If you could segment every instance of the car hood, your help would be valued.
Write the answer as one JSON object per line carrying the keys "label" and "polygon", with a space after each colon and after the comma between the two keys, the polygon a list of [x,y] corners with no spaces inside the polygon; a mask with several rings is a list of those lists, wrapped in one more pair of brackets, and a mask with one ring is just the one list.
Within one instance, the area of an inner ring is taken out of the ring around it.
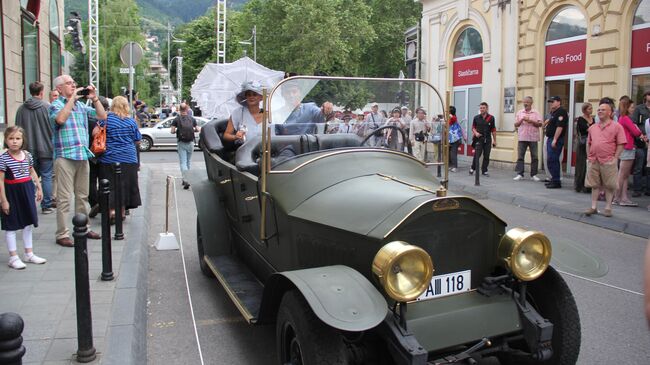
{"label": "car hood", "polygon": [[[268,190],[276,204],[290,216],[362,235],[383,238],[415,211],[432,204],[446,204],[441,202],[450,200],[436,197],[435,192],[440,185],[422,163],[407,155],[388,150],[367,150],[360,152],[317,154],[296,159],[289,164],[281,165],[286,173],[269,175]],[[452,205],[459,206],[459,201],[471,199],[458,196]]]}

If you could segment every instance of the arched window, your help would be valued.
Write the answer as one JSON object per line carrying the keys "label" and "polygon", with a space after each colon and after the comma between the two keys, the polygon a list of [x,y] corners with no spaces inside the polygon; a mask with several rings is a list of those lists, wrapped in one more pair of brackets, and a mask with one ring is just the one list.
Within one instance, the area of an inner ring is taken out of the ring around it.
{"label": "arched window", "polygon": [[549,27],[546,37],[546,42],[581,36],[586,36],[587,32],[587,22],[583,13],[574,7],[567,7],[559,12],[553,19]]}
{"label": "arched window", "polygon": [[482,39],[480,34],[475,28],[469,27],[462,32],[459,37],[456,43],[454,50],[454,58],[466,57],[474,55],[482,54],[483,50]]}
{"label": "arched window", "polygon": [[638,6],[634,15],[633,24],[631,54],[632,88],[631,92],[632,96],[636,103],[643,103],[643,94],[650,89],[650,61],[647,56],[647,45],[650,44],[650,0],[643,0]]}
{"label": "arched window", "polygon": [[50,0],[49,13],[50,37],[50,77],[51,85],[53,85],[53,81],[61,72],[61,55],[60,30],[59,17],[58,0]]}

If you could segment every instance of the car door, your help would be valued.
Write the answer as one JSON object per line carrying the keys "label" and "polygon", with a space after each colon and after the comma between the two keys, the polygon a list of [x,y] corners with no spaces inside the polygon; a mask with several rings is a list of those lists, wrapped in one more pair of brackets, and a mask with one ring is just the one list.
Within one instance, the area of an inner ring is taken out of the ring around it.
{"label": "car door", "polygon": [[175,134],[171,134],[171,124],[174,118],[168,118],[163,121],[159,123],[154,127],[154,131],[152,132],[154,136],[154,144],[163,145],[176,145],[177,141]]}

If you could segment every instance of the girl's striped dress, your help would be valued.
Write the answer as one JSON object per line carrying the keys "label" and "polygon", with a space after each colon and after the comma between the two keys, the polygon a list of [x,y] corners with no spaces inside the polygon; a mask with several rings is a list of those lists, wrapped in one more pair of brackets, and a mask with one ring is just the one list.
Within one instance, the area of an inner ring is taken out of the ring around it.
{"label": "girl's striped dress", "polygon": [[0,215],[1,229],[7,231],[13,231],[22,229],[29,225],[38,226],[38,220],[35,196],[35,186],[30,175],[30,169],[33,165],[33,157],[29,152],[24,151],[25,157],[22,161],[17,160],[6,151],[0,155],[0,171],[4,171],[4,180],[5,194],[10,206],[10,211],[8,215],[4,214],[0,208]]}

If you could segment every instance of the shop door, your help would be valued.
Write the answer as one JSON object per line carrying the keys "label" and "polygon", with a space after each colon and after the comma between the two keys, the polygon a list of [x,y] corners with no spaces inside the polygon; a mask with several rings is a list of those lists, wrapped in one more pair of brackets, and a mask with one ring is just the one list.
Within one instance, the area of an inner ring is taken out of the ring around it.
{"label": "shop door", "polygon": [[[464,132],[466,141],[470,144],[472,139],[471,124],[473,117],[478,114],[478,110],[481,99],[482,87],[465,87],[463,88],[454,88],[454,95],[453,104],[457,110],[457,118]],[[459,147],[459,154],[463,155],[472,156],[474,155],[474,149],[470,146],[461,145]]]}
{"label": "shop door", "polygon": [[[546,95],[545,100],[552,96],[559,96],[562,100],[562,107],[566,110],[569,117],[568,126],[568,130],[565,134],[565,141],[564,148],[561,159],[562,161],[562,170],[569,174],[573,173],[575,165],[576,154],[574,150],[575,141],[577,137],[575,136],[576,130],[574,123],[575,118],[581,114],[581,107],[584,100],[584,79],[580,78],[571,78],[573,79],[554,80],[546,82]],[[546,103],[545,115],[545,119],[548,119],[550,111]],[[546,154],[546,147],[544,144],[544,157]],[[571,157],[570,163],[568,163],[568,157],[570,155]],[[566,151],[572,151],[570,154]],[[544,161],[547,161],[545,156]]]}

